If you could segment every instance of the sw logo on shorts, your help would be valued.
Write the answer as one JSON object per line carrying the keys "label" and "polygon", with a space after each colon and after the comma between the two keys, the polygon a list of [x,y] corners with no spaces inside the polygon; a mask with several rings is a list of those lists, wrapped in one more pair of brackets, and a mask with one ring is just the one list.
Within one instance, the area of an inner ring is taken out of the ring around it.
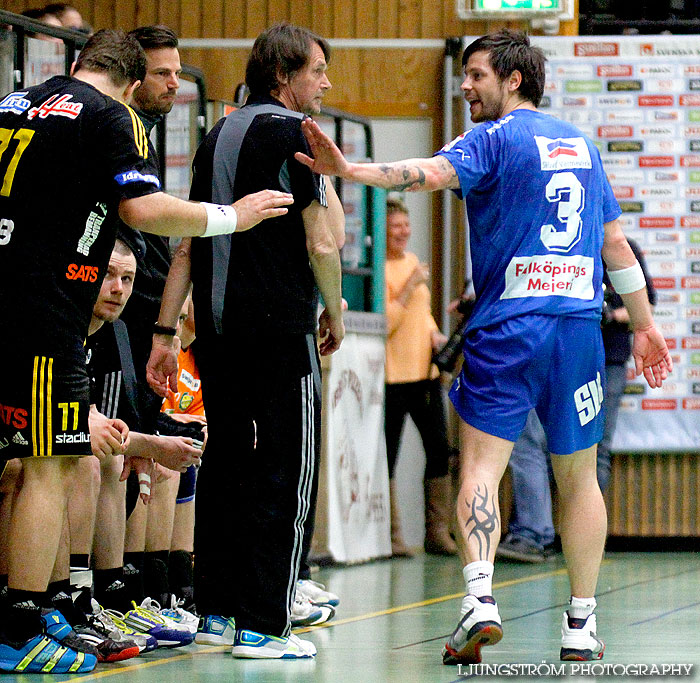
{"label": "sw logo on shorts", "polygon": [[574,399],[581,426],[584,426],[594,419],[600,412],[603,403],[604,395],[602,387],[600,373],[597,373],[596,379],[588,382],[574,391]]}
{"label": "sw logo on shorts", "polygon": [[534,139],[537,145],[540,156],[542,171],[555,171],[575,168],[592,169],[592,164],[589,149],[583,137],[553,139],[542,136],[535,135]]}

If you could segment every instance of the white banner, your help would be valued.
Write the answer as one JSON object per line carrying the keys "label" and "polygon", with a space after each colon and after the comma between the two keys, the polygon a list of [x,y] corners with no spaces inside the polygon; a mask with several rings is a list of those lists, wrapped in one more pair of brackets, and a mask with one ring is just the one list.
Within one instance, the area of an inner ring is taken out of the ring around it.
{"label": "white banner", "polygon": [[329,373],[323,378],[328,388],[328,404],[324,413],[327,423],[328,550],[336,561],[354,563],[391,554],[389,523],[389,492],[384,429],[384,374],[385,348],[383,336],[348,332],[340,350],[332,356]]}

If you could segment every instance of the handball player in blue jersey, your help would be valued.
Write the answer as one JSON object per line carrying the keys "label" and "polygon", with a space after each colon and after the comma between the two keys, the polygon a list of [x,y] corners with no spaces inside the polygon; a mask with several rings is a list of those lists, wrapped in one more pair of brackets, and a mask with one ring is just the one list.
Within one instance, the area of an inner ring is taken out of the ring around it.
{"label": "handball player in blue jersey", "polygon": [[634,332],[633,353],[637,374],[643,374],[652,388],[660,386],[673,366],[665,341],[653,322],[642,271],[622,232],[618,219],[620,213],[594,145],[574,126],[537,111],[545,83],[544,54],[522,33],[505,29],[475,40],[464,50],[462,91],[477,125],[448,144],[433,157],[378,164],[351,164],[310,119],[303,124],[314,158],[296,155],[314,171],[392,190],[429,191],[451,189],[467,202],[476,304],[464,345],[464,365],[449,394],[459,415],[462,459],[461,485],[457,508],[466,591],[458,624],[442,651],[445,664],[481,662],[480,647],[497,643],[502,637],[501,617],[492,594],[493,560],[501,534],[497,490],[512,450],[531,408],[535,408],[546,431],[561,502],[561,537],[570,580],[571,600],[562,618],[561,660],[593,660],[602,658],[604,646],[596,634],[595,589],[606,536],[606,511],[596,477],[596,445],[602,436],[604,359],[600,329],[604,258],[612,283],[627,307]]}

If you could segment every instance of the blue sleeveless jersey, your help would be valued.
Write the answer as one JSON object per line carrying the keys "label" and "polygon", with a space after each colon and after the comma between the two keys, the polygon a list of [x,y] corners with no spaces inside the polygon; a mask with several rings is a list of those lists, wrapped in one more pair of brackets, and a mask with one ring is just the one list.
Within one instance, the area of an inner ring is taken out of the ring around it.
{"label": "blue sleeveless jersey", "polygon": [[534,313],[595,318],[601,313],[603,269],[601,255],[605,223],[616,219],[621,212],[605,175],[598,150],[575,126],[536,111],[519,109],[497,121],[480,124],[449,143],[437,153],[447,158],[456,170],[461,185],[456,195],[466,200],[474,284],[477,300],[470,322],[470,329],[482,328],[519,315]]}

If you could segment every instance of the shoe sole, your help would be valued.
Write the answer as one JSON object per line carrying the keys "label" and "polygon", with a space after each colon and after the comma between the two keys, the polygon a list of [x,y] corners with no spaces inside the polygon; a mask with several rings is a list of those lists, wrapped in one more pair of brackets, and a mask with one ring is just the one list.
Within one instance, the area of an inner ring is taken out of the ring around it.
{"label": "shoe sole", "polygon": [[601,651],[595,653],[589,649],[584,650],[569,648],[561,648],[560,653],[560,661],[593,661],[602,659],[604,653],[605,647],[603,643]]}
{"label": "shoe sole", "polygon": [[98,662],[103,663],[108,663],[122,661],[138,656],[140,654],[140,650],[138,646],[127,648],[119,652],[110,654],[106,656],[98,655]]}
{"label": "shoe sole", "polygon": [[236,658],[263,659],[310,659],[316,656],[311,654],[297,655],[286,653],[279,653],[265,654],[261,652],[261,648],[242,646],[236,646],[232,648],[232,656]]}
{"label": "shoe sole", "polygon": [[200,632],[196,634],[194,642],[200,645],[226,645],[230,646],[233,645],[233,638],[227,639],[220,636],[215,635],[211,634],[205,634]]}
{"label": "shoe sole", "polygon": [[476,664],[481,663],[481,648],[484,646],[494,645],[500,641],[503,635],[502,627],[496,622],[481,622],[473,626],[469,633],[467,641],[463,647],[457,652],[446,643],[443,655],[443,664],[447,665],[466,664]]}

